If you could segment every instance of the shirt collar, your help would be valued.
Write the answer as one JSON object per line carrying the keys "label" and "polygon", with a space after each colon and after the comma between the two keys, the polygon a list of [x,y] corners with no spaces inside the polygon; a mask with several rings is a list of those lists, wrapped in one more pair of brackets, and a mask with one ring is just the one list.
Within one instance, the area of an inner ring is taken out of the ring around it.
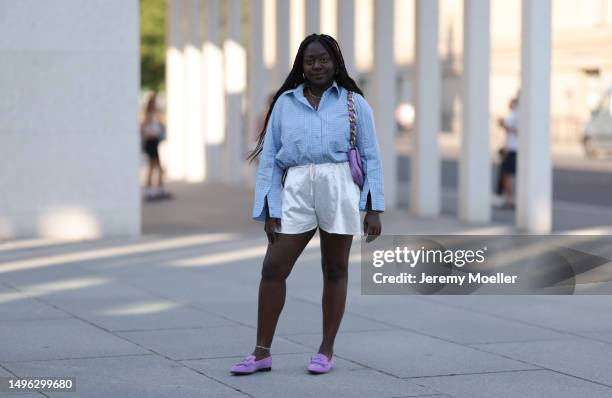
{"label": "shirt collar", "polygon": [[337,80],[333,80],[331,88],[334,89],[335,89],[336,93],[339,93],[339,87],[336,81]]}
{"label": "shirt collar", "polygon": [[[303,97],[303,89],[305,85],[305,83],[303,82],[296,87],[296,88],[288,90],[287,92],[289,93],[293,93],[297,98]],[[337,83],[335,79],[332,82],[332,84],[326,91],[331,89],[332,91],[335,90],[336,94],[339,95],[340,91],[340,87]]]}

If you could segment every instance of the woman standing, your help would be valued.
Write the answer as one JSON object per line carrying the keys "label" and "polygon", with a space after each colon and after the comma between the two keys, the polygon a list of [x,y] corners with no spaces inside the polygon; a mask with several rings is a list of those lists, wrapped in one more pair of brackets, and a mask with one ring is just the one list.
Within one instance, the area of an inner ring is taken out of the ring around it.
{"label": "woman standing", "polygon": [[504,156],[500,166],[501,182],[501,190],[505,197],[505,201],[502,208],[507,209],[514,209],[514,182],[516,174],[516,167],[518,144],[518,108],[519,94],[509,102],[510,113],[503,119],[499,121],[500,126],[506,131],[506,142],[504,150]]}
{"label": "woman standing", "polygon": [[[148,160],[148,167],[145,190],[145,200],[149,201],[156,199],[170,199],[171,195],[164,190],[163,171],[160,160],[158,148],[165,135],[165,128],[159,118],[157,104],[157,96],[154,91],[150,96],[147,102],[145,110],[144,118],[140,126],[140,132],[143,151],[147,154]],[[152,183],[154,171],[157,173],[157,189],[154,189]]]}
{"label": "woman standing", "polygon": [[[383,181],[379,151],[371,108],[353,79],[348,75],[338,43],[328,35],[311,34],[301,43],[291,71],[282,86],[276,93],[267,114],[264,128],[258,138],[257,146],[249,155],[250,161],[260,155],[253,210],[253,219],[266,222],[264,228],[269,242],[262,268],[259,295],[257,342],[252,354],[231,368],[231,372],[237,374],[249,374],[259,370],[271,370],[272,361],[270,349],[279,316],[284,305],[286,292],[285,281],[302,252],[319,227],[324,281],[322,304],[323,316],[323,338],[317,353],[311,359],[308,369],[311,373],[326,373],[333,368],[333,345],[344,312],[347,290],[349,253],[354,234],[381,235],[381,224],[379,214],[384,211]],[[365,177],[362,189],[353,181],[348,160],[351,133],[348,108],[349,92],[353,93],[356,116],[356,145],[361,156]],[[366,212],[362,226],[359,210]]]}

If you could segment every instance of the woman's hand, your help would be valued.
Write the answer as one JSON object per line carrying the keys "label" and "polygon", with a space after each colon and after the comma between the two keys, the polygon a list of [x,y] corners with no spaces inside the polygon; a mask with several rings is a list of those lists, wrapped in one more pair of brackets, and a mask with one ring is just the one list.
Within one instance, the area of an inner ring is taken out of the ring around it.
{"label": "woman's hand", "polygon": [[379,213],[375,211],[369,210],[365,215],[363,224],[364,230],[364,234],[367,235],[366,242],[370,242],[376,239],[381,233],[382,228]]}
{"label": "woman's hand", "polygon": [[265,231],[268,238],[269,244],[273,244],[278,238],[276,231],[277,226],[279,229],[281,226],[281,219],[279,218],[266,218],[264,227],[264,231]]}

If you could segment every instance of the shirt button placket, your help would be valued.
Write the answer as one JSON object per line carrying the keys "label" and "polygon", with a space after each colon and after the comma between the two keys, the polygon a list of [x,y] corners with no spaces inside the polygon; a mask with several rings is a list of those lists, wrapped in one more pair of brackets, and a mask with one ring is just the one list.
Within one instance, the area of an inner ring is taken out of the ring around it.
{"label": "shirt button placket", "polygon": [[323,124],[322,120],[323,112],[325,108],[325,103],[328,91],[326,90],[322,95],[316,116],[317,118],[317,126],[318,130],[317,143],[319,151],[319,163],[321,163],[323,159],[323,147],[324,149],[323,140]]}
{"label": "shirt button placket", "polygon": [[321,148],[322,148],[321,141],[322,137],[321,132],[321,120],[320,116],[317,111],[313,116],[313,121],[312,125],[313,129],[312,134],[312,141],[313,159],[316,163],[320,162],[322,157]]}

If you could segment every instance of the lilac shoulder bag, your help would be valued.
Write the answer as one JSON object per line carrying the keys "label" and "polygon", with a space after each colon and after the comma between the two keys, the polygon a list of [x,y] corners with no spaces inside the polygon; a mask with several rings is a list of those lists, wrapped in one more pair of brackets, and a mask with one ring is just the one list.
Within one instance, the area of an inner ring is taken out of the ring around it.
{"label": "lilac shoulder bag", "polygon": [[354,103],[354,93],[350,90],[348,93],[348,109],[351,135],[350,138],[350,148],[348,154],[349,163],[352,177],[354,182],[362,189],[363,187],[365,174],[363,168],[360,154],[355,144],[356,142],[356,115]]}

